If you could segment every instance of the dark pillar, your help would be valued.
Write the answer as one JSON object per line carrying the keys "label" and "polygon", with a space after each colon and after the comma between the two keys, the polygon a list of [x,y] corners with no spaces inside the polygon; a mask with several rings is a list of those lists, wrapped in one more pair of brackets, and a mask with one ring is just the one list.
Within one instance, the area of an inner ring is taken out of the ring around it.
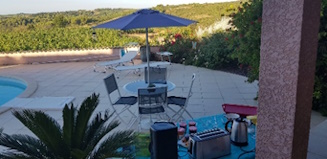
{"label": "dark pillar", "polygon": [[315,66],[317,48],[321,0],[263,0],[263,7],[261,45],[261,51],[259,91],[258,125],[257,132],[256,157],[264,159],[271,158],[290,158],[297,159],[306,158],[309,132],[310,126],[311,103],[313,90]]}

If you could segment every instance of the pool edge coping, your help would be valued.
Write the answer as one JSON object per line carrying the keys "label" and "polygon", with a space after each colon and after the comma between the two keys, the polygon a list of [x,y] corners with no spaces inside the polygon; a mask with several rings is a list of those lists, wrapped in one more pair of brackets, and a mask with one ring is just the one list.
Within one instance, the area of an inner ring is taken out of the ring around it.
{"label": "pool edge coping", "polygon": [[[35,80],[31,78],[25,77],[14,75],[0,75],[0,77],[16,79],[16,80],[20,80],[26,83],[26,89],[21,94],[14,98],[27,98],[31,96],[35,93],[38,88],[38,84],[37,84],[36,80]],[[4,113],[8,111],[13,108],[7,107],[0,107],[0,114]]]}

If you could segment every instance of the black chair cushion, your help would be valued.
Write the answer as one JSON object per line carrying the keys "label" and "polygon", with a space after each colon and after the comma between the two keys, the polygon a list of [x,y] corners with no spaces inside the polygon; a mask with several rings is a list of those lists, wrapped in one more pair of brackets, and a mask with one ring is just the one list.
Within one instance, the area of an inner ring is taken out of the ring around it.
{"label": "black chair cushion", "polygon": [[181,97],[171,96],[169,97],[168,98],[168,104],[173,104],[181,106],[185,106],[186,98],[185,97]]}
{"label": "black chair cushion", "polygon": [[145,107],[139,107],[139,113],[142,114],[152,114],[165,112],[164,108],[161,106],[157,107],[151,107],[153,108]]}
{"label": "black chair cushion", "polygon": [[118,101],[113,104],[115,105],[119,104],[134,105],[137,101],[137,97],[131,96],[127,96],[129,97],[121,97]]}

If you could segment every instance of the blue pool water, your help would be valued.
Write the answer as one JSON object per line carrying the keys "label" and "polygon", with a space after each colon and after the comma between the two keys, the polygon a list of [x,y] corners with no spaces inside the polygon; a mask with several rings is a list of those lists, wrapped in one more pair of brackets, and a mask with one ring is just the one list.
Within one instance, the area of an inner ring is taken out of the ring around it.
{"label": "blue pool water", "polygon": [[27,85],[24,81],[18,80],[13,78],[1,77],[0,78],[0,106],[12,99],[19,95],[20,94],[26,89]]}

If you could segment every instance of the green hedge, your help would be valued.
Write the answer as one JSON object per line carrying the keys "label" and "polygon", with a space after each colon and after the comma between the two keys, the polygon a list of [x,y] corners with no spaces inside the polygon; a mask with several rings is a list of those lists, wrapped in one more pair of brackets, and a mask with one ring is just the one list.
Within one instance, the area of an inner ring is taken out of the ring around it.
{"label": "green hedge", "polygon": [[218,32],[216,33],[203,39],[199,47],[199,51],[196,55],[195,65],[203,67],[205,67],[213,69],[220,69],[230,67],[237,67],[237,61],[231,58],[231,51],[228,47],[228,43],[226,40],[226,36],[228,36],[228,33],[222,32]]}
{"label": "green hedge", "polygon": [[46,50],[69,49],[97,48],[121,46],[129,42],[137,41],[141,41],[140,38],[126,36],[120,32],[115,30],[101,29],[96,29],[96,39],[94,39],[92,35],[92,31],[88,28],[55,28],[51,29],[41,29],[25,31],[24,32],[14,31],[5,33],[0,31],[0,52],[32,51]]}
{"label": "green hedge", "polygon": [[[193,65],[201,67],[204,67],[212,69],[223,69],[227,67],[230,68],[238,69],[237,60],[231,58],[231,51],[228,46],[229,44],[226,40],[227,33],[220,31],[216,33],[202,39],[197,39],[191,36],[187,36],[187,34],[178,34],[180,33],[168,35],[165,40],[165,44],[161,48],[162,51],[169,51],[173,53],[173,57],[172,61],[176,63],[183,63],[187,65]],[[196,41],[196,47],[192,47],[192,41],[194,45]]]}

